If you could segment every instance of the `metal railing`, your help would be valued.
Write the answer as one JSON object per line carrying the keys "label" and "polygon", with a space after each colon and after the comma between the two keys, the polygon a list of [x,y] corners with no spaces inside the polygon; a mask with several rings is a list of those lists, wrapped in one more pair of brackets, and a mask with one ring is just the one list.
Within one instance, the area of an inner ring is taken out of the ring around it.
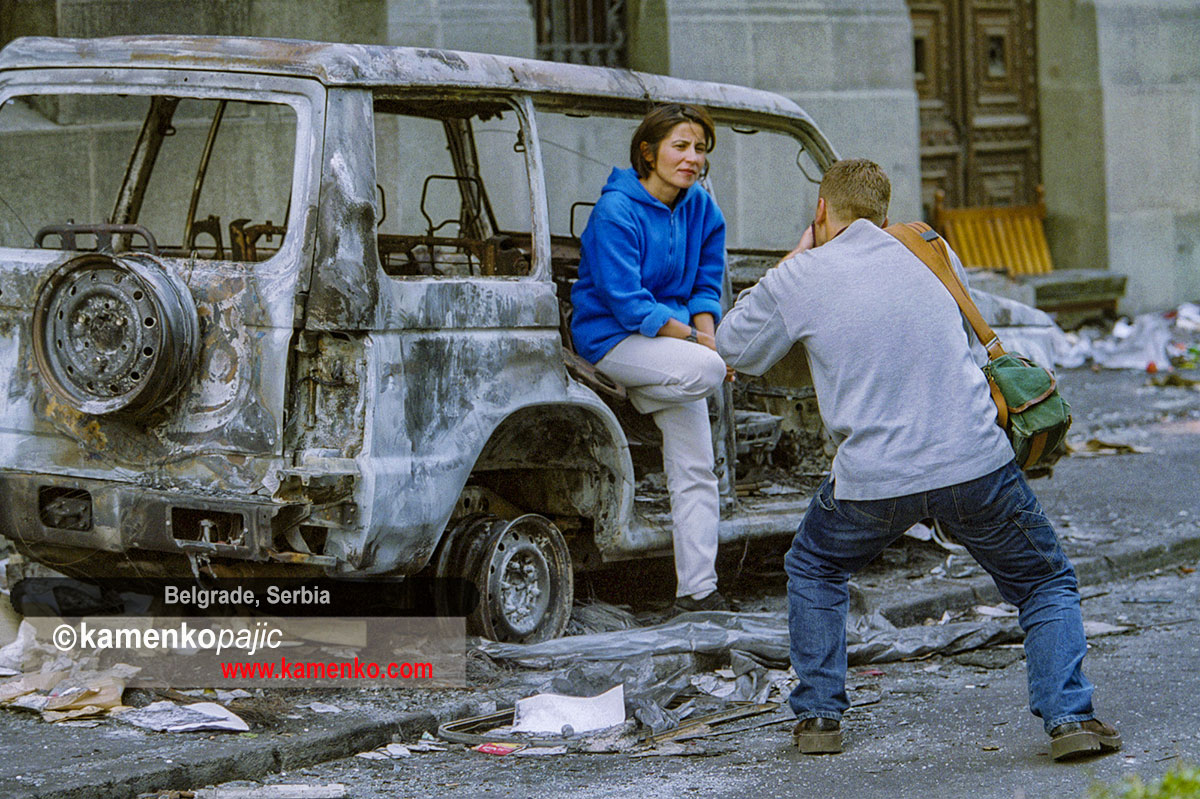
{"label": "metal railing", "polygon": [[626,65],[625,0],[535,0],[538,57],[548,60],[597,66],[621,67]]}

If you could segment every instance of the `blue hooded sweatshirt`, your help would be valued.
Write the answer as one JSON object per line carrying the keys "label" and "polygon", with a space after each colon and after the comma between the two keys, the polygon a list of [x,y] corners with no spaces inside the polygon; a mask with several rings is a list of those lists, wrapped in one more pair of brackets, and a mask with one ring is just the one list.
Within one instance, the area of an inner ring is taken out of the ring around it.
{"label": "blue hooded sweatshirt", "polygon": [[582,235],[579,278],[572,288],[572,335],[577,353],[595,364],[623,339],[635,332],[653,338],[671,317],[687,325],[695,314],[709,313],[719,322],[721,311],[720,300],[725,260],[725,224],[721,211],[709,193],[696,184],[684,191],[672,209],[650,194],[640,182],[634,169],[613,169]]}

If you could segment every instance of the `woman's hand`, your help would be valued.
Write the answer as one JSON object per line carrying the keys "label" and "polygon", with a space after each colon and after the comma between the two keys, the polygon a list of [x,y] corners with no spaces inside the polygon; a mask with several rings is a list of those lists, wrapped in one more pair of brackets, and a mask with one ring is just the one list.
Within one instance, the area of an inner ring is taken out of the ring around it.
{"label": "woman's hand", "polygon": [[[693,325],[689,326],[672,318],[659,330],[657,335],[683,339],[688,339],[695,330],[695,342],[712,350],[717,351],[714,332],[715,326],[712,314],[702,313],[693,317]],[[735,381],[735,371],[727,366],[726,382],[731,382]]]}

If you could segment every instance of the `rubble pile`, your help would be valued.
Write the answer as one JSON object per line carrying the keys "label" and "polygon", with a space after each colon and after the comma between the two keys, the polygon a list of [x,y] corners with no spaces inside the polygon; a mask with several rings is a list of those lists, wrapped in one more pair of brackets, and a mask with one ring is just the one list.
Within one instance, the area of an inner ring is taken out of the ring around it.
{"label": "rubble pile", "polygon": [[[1048,315],[1025,306],[1023,314],[1013,317],[1013,326],[996,325],[997,334],[1008,349],[1017,351],[1040,363],[1067,368],[1075,368],[1087,365],[1100,369],[1135,369],[1153,373],[1195,368],[1200,364],[1200,305],[1188,302],[1166,312],[1142,314],[1132,318],[1119,318],[1109,326],[1090,325],[1073,332],[1065,332],[1051,322]],[[1046,317],[1042,321],[1031,313]]]}

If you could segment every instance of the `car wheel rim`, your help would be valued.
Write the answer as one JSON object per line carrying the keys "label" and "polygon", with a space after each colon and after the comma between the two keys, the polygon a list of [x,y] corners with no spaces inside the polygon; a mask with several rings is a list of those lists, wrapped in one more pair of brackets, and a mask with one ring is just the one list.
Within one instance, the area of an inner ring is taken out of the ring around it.
{"label": "car wheel rim", "polygon": [[569,619],[574,593],[570,558],[563,536],[549,520],[533,513],[508,522],[497,522],[480,554],[478,583],[481,591],[480,626],[484,635],[495,640],[533,642],[551,639],[562,634]]}
{"label": "car wheel rim", "polygon": [[98,415],[149,410],[170,400],[191,376],[200,344],[196,307],[187,286],[162,263],[142,255],[118,258],[101,254],[89,254],[68,261],[52,273],[42,285],[35,306],[33,321],[35,359],[45,384],[61,401],[81,412]]}

